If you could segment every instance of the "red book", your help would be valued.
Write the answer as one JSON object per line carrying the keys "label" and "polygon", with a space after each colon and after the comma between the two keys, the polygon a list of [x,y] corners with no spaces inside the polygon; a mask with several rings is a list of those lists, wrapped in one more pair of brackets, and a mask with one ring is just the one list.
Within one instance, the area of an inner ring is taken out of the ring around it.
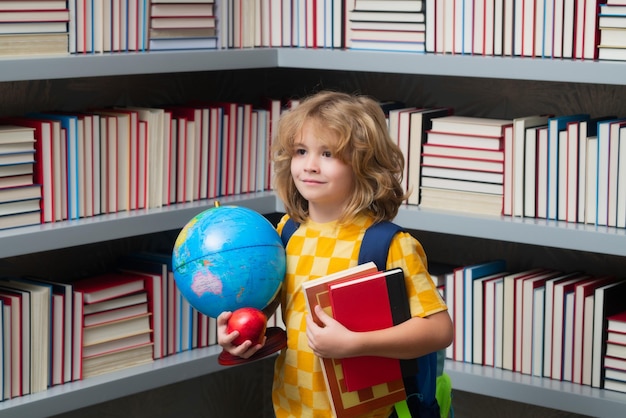
{"label": "red book", "polygon": [[90,277],[74,282],[74,293],[81,293],[85,304],[89,304],[106,300],[126,295],[140,291],[145,289],[144,276],[124,273],[108,273],[97,276]]}
{"label": "red book", "polygon": [[[401,269],[395,269],[373,275],[355,279],[346,282],[329,285],[330,299],[334,318],[350,330],[360,332],[370,331],[388,328],[394,325],[389,297],[387,290],[387,278],[391,277],[404,283],[404,276]],[[358,356],[360,357],[342,358],[341,362],[346,386],[349,391],[355,391],[403,378],[399,360],[387,357],[369,356]]]}
{"label": "red book", "polygon": [[[322,368],[327,385],[327,389],[334,415],[339,418],[357,416],[366,412],[402,401],[406,399],[406,394],[403,380],[399,379],[376,387],[376,392],[371,387],[355,392],[350,392],[346,387],[340,361],[328,358],[321,358]],[[302,287],[308,311],[316,322],[320,323],[313,309],[315,305],[320,305],[328,314],[332,315],[328,285],[332,283],[336,283],[378,272],[375,264],[371,262],[333,274],[303,283]]]}
{"label": "red book", "polygon": [[10,366],[8,371],[6,368],[4,373],[9,373],[10,377],[10,397],[15,397],[22,396],[22,361],[23,353],[21,333],[21,328],[22,324],[21,315],[22,310],[21,305],[21,298],[19,294],[9,291],[0,290],[0,300],[5,306],[9,306],[11,311],[10,318],[10,349],[8,353],[10,356]]}

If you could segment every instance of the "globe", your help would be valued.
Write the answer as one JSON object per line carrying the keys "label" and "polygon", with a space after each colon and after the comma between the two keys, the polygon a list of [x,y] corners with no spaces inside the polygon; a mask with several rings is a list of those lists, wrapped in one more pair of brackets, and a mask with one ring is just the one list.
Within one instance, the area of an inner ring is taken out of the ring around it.
{"label": "globe", "polygon": [[217,206],[199,213],[184,226],[177,237],[173,251],[173,268],[175,283],[182,294],[192,306],[202,313],[214,318],[224,311],[233,311],[242,307],[252,307],[263,310],[276,300],[285,274],[285,252],[281,239],[273,225],[263,216],[248,208],[236,206]]}

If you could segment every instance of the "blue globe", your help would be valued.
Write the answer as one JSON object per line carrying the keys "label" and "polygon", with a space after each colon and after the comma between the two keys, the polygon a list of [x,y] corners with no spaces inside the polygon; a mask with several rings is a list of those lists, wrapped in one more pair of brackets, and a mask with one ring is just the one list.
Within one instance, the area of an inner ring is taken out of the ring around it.
{"label": "blue globe", "polygon": [[179,233],[173,249],[173,267],[175,283],[183,295],[193,307],[204,314],[214,318],[224,311],[233,311],[242,307],[266,308],[277,298],[285,273],[285,252],[281,239],[273,225],[264,217],[251,209],[235,206],[217,206],[202,212],[189,221]]}

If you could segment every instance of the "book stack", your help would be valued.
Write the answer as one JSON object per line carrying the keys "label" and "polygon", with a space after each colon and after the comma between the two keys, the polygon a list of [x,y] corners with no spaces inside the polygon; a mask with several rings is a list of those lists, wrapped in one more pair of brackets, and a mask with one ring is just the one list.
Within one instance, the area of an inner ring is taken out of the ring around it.
{"label": "book stack", "polygon": [[38,2],[20,1],[0,1],[0,55],[12,55],[65,54],[69,52],[68,22],[70,21],[70,14],[66,0],[47,0]]}
{"label": "book stack", "polygon": [[[302,289],[304,293],[308,311],[317,323],[321,324],[312,307],[319,304],[324,310],[351,330],[362,331],[386,328],[400,323],[410,318],[410,312],[402,268],[380,272],[372,261],[343,271],[303,283]],[[416,371],[403,369],[399,360],[379,357],[354,357],[347,359],[320,358],[328,392],[334,414],[338,417],[354,417],[364,412],[391,405],[406,399],[403,375],[414,375]],[[409,363],[418,364],[414,361]]]}
{"label": "book stack", "polygon": [[384,1],[376,0],[351,0],[347,6],[346,33],[346,47],[351,49],[413,52],[424,53],[425,49],[426,30],[424,0],[409,1],[405,0]]}
{"label": "book stack", "polygon": [[598,59],[611,60],[626,61],[626,4],[619,2],[609,1],[604,4],[600,4],[600,12],[598,22],[600,35],[598,49]]}
{"label": "book stack", "polygon": [[176,285],[172,268],[171,254],[156,252],[140,252],[123,257],[120,261],[120,270],[130,272],[146,277],[149,305],[153,307],[152,312],[155,359],[184,351],[216,344],[216,319],[208,317],[189,304]]}
{"label": "book stack", "polygon": [[0,125],[0,229],[36,224],[40,222],[41,210],[40,206],[42,194],[40,185],[34,183],[35,160],[35,130],[32,128],[13,125]]}
{"label": "book stack", "polygon": [[502,214],[504,182],[504,150],[506,138],[512,136],[512,120],[450,115],[433,119],[431,130],[427,132],[427,137],[422,152],[421,200],[420,207],[496,215]]}
{"label": "book stack", "polygon": [[153,348],[152,331],[150,318],[152,313],[148,308],[144,276],[127,273],[110,273],[86,278],[73,283],[74,309],[74,335],[73,342],[74,356],[73,379],[77,380],[153,361]]}
{"label": "book stack", "polygon": [[626,393],[626,311],[607,317],[607,330],[606,353],[604,359],[605,377],[604,388]]}
{"label": "book stack", "polygon": [[[200,1],[152,0],[150,5],[149,50],[211,49],[217,49],[218,43],[216,26],[215,5],[214,0]],[[250,10],[247,15],[254,19],[254,11]]]}

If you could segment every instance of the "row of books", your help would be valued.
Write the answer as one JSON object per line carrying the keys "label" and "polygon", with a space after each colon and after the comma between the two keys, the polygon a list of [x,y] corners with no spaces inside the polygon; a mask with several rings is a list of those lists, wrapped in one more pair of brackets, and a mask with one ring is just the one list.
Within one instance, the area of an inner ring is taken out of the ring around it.
{"label": "row of books", "polygon": [[507,271],[506,264],[502,259],[455,268],[441,275],[445,278],[445,298],[455,325],[454,343],[447,349],[447,357],[455,360],[505,369],[526,374],[601,388],[605,387],[605,380],[608,333],[607,319],[623,310],[623,299],[626,294],[626,280],[609,277],[588,275],[583,272],[566,272],[537,268],[516,272]]}
{"label": "row of books", "polygon": [[101,0],[47,0],[42,3],[8,1],[0,4],[0,36],[4,37],[0,54],[89,53],[161,50],[274,47],[340,48],[429,53],[517,56],[556,58],[625,60],[623,30],[626,26],[626,12],[623,6],[611,1],[591,0],[568,3],[562,0],[537,2],[490,0],[476,2],[465,0],[323,0],[318,1],[262,0],[257,2],[234,0],[184,2],[173,0],[119,0],[108,2]]}
{"label": "row of books", "polygon": [[[111,108],[72,113],[50,112],[3,119],[0,134],[0,153],[7,158],[11,150],[20,144],[20,136],[30,136],[30,147],[35,146],[34,163],[15,165],[23,170],[19,173],[7,166],[0,166],[0,196],[19,186],[26,189],[41,185],[41,221],[30,218],[12,226],[80,218],[115,212],[155,207],[221,196],[264,190],[270,188],[269,147],[271,122],[282,109],[280,100],[268,100],[266,107],[253,108],[251,104],[229,102],[158,108]],[[18,206],[24,208],[24,198]]]}
{"label": "row of books", "polygon": [[[152,108],[108,108],[72,113],[48,112],[4,119],[0,131],[0,159],[7,161],[0,169],[0,228],[79,218],[272,189],[269,157],[272,128],[281,112],[299,102],[269,99],[257,107],[247,103],[223,102]],[[530,115],[509,120],[455,115],[451,107],[408,107],[396,102],[384,102],[391,136],[395,139],[405,156],[404,188],[412,191],[407,203],[438,210],[453,210],[483,214],[527,217],[626,228],[626,190],[618,185],[626,181],[626,148],[619,145],[626,136],[626,120],[613,116],[590,118],[587,114],[564,115]]]}
{"label": "row of books", "polygon": [[620,59],[618,55],[598,55],[598,47],[624,48],[623,44],[603,43],[599,36],[599,31],[604,27],[626,27],[626,15],[623,8],[601,0],[571,1],[521,1],[507,2],[500,0],[474,1],[460,0],[450,2],[443,0],[433,0],[428,4],[434,7],[427,15],[427,50],[436,53],[467,54],[497,56],[521,56],[551,58],[590,59]]}
{"label": "row of books", "polygon": [[[188,303],[176,286],[171,265],[171,254],[159,252],[143,252],[127,255],[119,259],[115,270],[67,283],[50,278],[26,277],[8,277],[0,280],[0,401],[45,390],[49,387],[83,379],[146,363],[185,351],[216,344],[216,320],[200,312]],[[277,314],[268,319],[268,326],[283,326],[278,309]]]}
{"label": "row of books", "polygon": [[626,137],[626,120],[620,117],[608,116],[593,118],[586,114],[558,115],[532,115],[510,119],[484,118],[445,114],[446,109],[439,109],[438,117],[427,119],[422,108],[404,107],[388,111],[390,131],[407,157],[406,187],[414,191],[409,203],[440,210],[456,210],[483,214],[528,217],[624,228],[626,224],[626,189],[618,185],[626,182],[626,151],[619,145]]}

